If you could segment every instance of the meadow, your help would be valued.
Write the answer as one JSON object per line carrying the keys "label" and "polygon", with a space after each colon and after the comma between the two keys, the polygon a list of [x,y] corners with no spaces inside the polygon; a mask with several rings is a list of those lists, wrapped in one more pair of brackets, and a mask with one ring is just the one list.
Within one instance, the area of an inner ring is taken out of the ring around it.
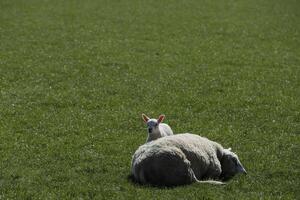
{"label": "meadow", "polygon": [[[0,199],[201,199],[300,199],[300,2],[296,0],[225,0],[165,0],[161,1],[147,0],[88,0],[84,1],[74,0],[63,1],[55,0],[0,0]],[[171,126],[175,133],[189,132],[207,137],[236,152],[248,172],[247,176],[236,176],[225,186],[215,186],[204,184],[195,184],[172,188],[158,188],[134,184],[128,179],[132,154],[146,140],[147,132],[141,117],[142,112],[154,118],[162,113],[166,115],[165,122]]]}

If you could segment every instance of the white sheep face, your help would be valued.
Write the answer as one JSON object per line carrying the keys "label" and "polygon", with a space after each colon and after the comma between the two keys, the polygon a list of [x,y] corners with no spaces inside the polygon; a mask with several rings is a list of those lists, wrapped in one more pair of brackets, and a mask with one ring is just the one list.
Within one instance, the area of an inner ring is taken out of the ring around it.
{"label": "white sheep face", "polygon": [[145,123],[146,123],[149,135],[150,134],[154,134],[152,135],[159,134],[160,134],[159,128],[159,124],[162,122],[165,117],[164,115],[160,115],[158,119],[151,119],[144,114],[142,116]]}
{"label": "white sheep face", "polygon": [[146,124],[147,124],[148,133],[150,134],[154,133],[158,133],[159,131],[158,125],[159,125],[158,121],[155,119],[149,119]]}

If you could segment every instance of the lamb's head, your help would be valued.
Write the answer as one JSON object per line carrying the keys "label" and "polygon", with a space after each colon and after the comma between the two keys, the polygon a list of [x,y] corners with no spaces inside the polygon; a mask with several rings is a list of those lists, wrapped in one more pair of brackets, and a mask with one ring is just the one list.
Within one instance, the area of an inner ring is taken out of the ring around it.
{"label": "lamb's head", "polygon": [[160,134],[159,127],[159,123],[160,123],[164,120],[165,116],[166,115],[160,115],[158,119],[151,119],[147,116],[144,114],[142,114],[143,121],[147,124],[148,132],[148,134],[154,134],[152,135],[159,134]]}
{"label": "lamb's head", "polygon": [[233,152],[232,153],[231,148],[228,149],[224,149],[223,151],[223,155],[221,161],[221,166],[222,170],[221,179],[225,181],[231,178],[235,175],[239,173],[248,174],[239,160],[238,156]]}

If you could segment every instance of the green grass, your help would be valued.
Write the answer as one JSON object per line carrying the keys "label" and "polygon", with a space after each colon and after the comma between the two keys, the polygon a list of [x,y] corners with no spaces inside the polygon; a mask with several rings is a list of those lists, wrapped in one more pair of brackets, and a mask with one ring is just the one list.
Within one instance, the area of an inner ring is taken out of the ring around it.
{"label": "green grass", "polygon": [[[158,1],[134,0],[127,1],[113,0],[62,1],[32,0],[25,1],[11,0],[1,0],[0,5],[0,199],[213,199],[300,199],[300,11],[300,3],[296,0],[281,1],[277,0],[189,0],[185,1],[171,0]],[[166,121],[176,133],[190,132],[208,137],[236,151],[248,172],[248,176],[237,176],[224,187],[194,184],[170,189],[146,187],[133,184],[127,178],[130,171],[131,154],[146,140],[146,129],[140,117],[143,112],[154,118],[161,113],[166,114]]]}

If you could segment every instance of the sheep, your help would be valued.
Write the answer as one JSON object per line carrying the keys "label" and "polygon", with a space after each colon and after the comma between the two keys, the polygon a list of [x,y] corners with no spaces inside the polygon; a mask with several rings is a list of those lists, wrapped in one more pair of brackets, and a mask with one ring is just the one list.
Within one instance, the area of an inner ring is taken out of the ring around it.
{"label": "sheep", "polygon": [[219,144],[204,137],[188,133],[183,134],[178,134],[171,136],[160,138],[154,141],[144,144],[137,149],[132,158],[131,169],[131,173],[134,180],[139,183],[161,186],[173,186],[189,184],[194,182],[216,184],[223,184],[235,175],[239,173],[247,173],[238,158],[238,156],[229,149],[225,149]]}
{"label": "sheep", "polygon": [[147,124],[148,132],[148,136],[146,142],[146,143],[157,139],[166,136],[173,135],[173,132],[169,125],[161,122],[165,119],[165,115],[160,115],[158,119],[151,119],[147,116],[144,114],[142,114],[142,118],[145,123]]}

